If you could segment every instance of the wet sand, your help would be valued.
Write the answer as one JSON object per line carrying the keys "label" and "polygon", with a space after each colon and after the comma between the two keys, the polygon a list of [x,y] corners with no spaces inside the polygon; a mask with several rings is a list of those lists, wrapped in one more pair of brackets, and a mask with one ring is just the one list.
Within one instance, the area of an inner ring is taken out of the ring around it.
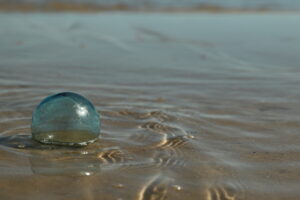
{"label": "wet sand", "polygon": [[[295,13],[277,14],[271,13],[257,14],[180,14],[118,13],[95,14],[28,14],[6,13],[0,15],[0,199],[56,199],[119,200],[135,199],[139,200],[168,199],[210,200],[255,199],[282,200],[299,199],[300,161],[300,122],[299,58],[300,46],[300,14]],[[92,101],[101,115],[102,125],[101,135],[98,141],[83,148],[75,148],[46,145],[33,141],[30,134],[31,115],[35,107],[45,96],[62,91],[72,91],[82,94]]]}

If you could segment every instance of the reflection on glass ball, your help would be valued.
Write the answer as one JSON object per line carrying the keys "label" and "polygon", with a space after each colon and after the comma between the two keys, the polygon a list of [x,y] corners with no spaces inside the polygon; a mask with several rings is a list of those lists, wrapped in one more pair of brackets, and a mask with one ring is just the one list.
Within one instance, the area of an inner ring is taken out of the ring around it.
{"label": "reflection on glass ball", "polygon": [[70,92],[63,92],[47,97],[38,105],[33,114],[31,127],[33,139],[43,143],[50,144],[83,146],[96,140],[100,133],[100,121],[99,116],[92,103],[81,95]]}

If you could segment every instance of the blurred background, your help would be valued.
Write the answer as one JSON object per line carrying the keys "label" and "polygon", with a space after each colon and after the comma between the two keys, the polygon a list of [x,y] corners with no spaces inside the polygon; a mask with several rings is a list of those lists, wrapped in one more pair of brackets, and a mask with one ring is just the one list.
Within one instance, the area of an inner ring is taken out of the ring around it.
{"label": "blurred background", "polygon": [[22,10],[26,11],[34,10],[49,11],[72,10],[76,11],[119,10],[168,10],[172,11],[185,10],[209,10],[207,11],[232,10],[300,10],[300,1],[296,0],[222,0],[108,0],[38,0],[0,0],[0,8],[3,10]]}

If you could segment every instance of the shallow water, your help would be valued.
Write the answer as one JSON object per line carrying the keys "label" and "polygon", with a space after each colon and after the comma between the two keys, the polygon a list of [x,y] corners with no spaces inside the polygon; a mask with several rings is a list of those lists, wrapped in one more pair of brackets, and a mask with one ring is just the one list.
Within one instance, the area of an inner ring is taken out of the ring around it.
{"label": "shallow water", "polygon": [[[0,199],[135,199],[139,200],[170,199],[205,199],[210,200],[223,199],[299,199],[300,174],[299,117],[300,113],[299,66],[300,38],[300,14],[294,14],[178,14],[106,13],[102,14],[0,14],[0,142]],[[45,96],[62,91],[72,91],[84,95],[92,101],[101,115],[102,127],[100,139],[85,147],[79,148],[45,145],[32,140],[30,134],[31,114],[36,106]]]}
{"label": "shallow water", "polygon": [[70,146],[84,146],[95,141],[98,137],[95,138],[95,133],[94,133],[87,131],[75,131],[71,130],[73,131],[56,131],[46,132],[38,134],[34,137],[32,137],[36,140],[46,144],[69,145]]}

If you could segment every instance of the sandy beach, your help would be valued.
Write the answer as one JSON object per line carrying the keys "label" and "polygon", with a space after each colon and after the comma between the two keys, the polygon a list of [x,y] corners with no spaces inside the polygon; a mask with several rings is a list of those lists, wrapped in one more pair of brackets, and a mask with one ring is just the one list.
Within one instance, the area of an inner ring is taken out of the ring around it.
{"label": "sandy beach", "polygon": [[[236,200],[240,199],[251,200],[299,200],[300,160],[300,92],[299,88],[300,82],[300,13],[158,13],[105,12],[98,13],[0,13],[0,199],[61,200],[73,199],[100,200],[182,200]],[[102,127],[99,141],[82,148],[75,148],[45,145],[32,141],[30,128],[32,111],[45,96],[62,91],[72,91],[83,95],[93,102],[101,116]]]}

